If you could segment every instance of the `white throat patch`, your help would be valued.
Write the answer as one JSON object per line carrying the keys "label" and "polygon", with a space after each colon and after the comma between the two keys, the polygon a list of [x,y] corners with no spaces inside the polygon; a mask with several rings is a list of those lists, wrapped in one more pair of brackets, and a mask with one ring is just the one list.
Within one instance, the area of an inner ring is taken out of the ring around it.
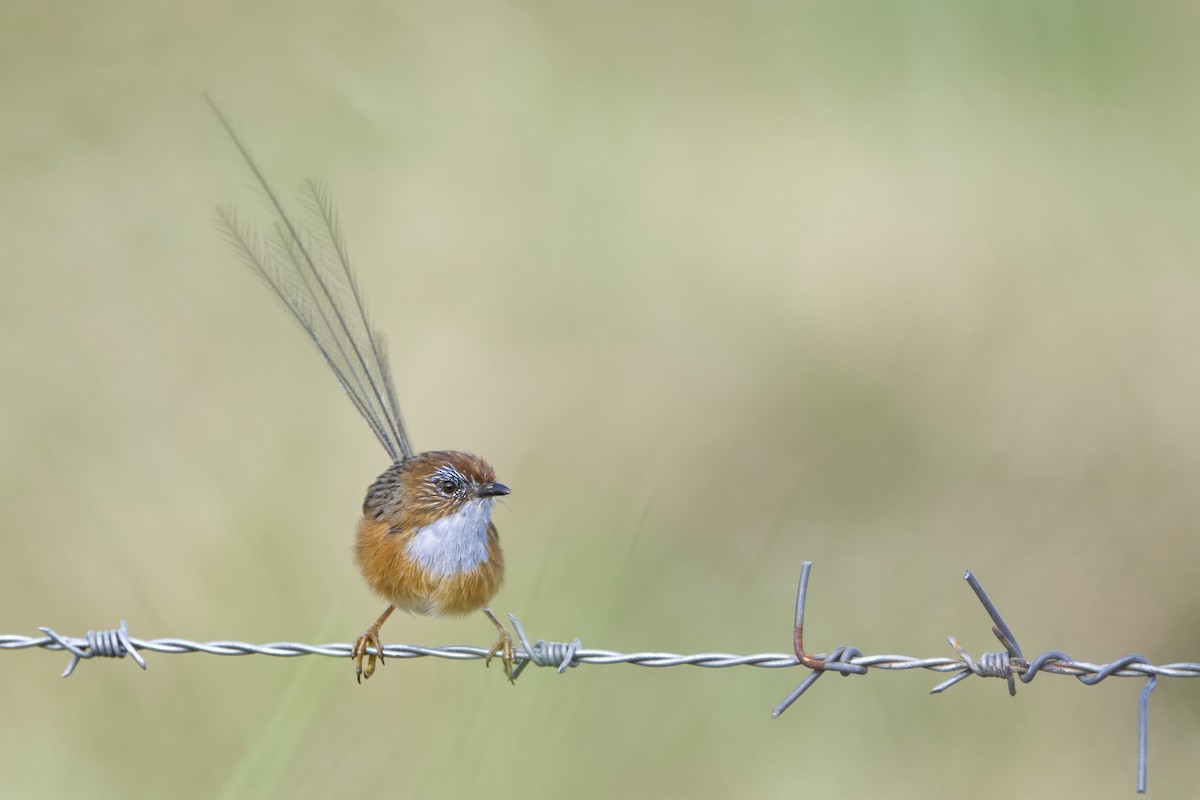
{"label": "white throat patch", "polygon": [[426,570],[437,577],[448,577],[463,571],[471,570],[488,561],[487,532],[494,500],[490,497],[469,500],[456,513],[442,518],[418,530],[408,543],[404,552]]}

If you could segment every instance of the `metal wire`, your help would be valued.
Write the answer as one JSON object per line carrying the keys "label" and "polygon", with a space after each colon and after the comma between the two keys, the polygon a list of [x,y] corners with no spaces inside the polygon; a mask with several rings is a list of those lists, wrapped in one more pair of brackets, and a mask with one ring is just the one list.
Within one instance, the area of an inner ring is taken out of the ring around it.
{"label": "metal wire", "polygon": [[[259,644],[228,640],[198,642],[179,638],[143,639],[128,637],[129,649],[115,655],[89,651],[91,633],[86,637],[61,636],[48,628],[40,628],[46,635],[0,634],[0,650],[41,649],[72,652],[74,658],[62,677],[71,674],[78,659],[132,656],[142,651],[170,654],[197,653],[226,656],[254,655],[288,657],[311,655],[349,659],[352,643],[309,644],[294,642],[278,642]],[[645,667],[693,666],[707,668],[723,668],[743,666],[776,669],[800,666],[796,656],[789,653],[764,653],[744,655],[716,652],[681,654],[665,652],[624,652],[577,647],[567,666],[628,664]],[[1146,663],[1126,663],[1124,658],[1106,665],[1064,659],[1052,659],[1036,665],[1036,671],[1086,678],[1107,677],[1140,677],[1159,676],[1177,678],[1200,678],[1200,663],[1186,662],[1157,665]],[[956,681],[973,674],[970,665],[961,658],[940,657],[922,658],[899,655],[858,655],[846,662],[867,669],[894,670],[926,669],[935,672],[967,672],[956,677]],[[386,644],[382,650],[386,658],[404,659],[425,657],[455,660],[473,660],[485,658],[490,648],[465,645],[450,645],[431,647],[408,644]],[[550,666],[560,670],[562,661],[552,659],[541,663],[537,653],[517,646],[514,661],[520,665]],[[535,647],[569,649],[573,643],[548,643],[539,641]],[[1034,671],[1035,662],[1014,666],[1014,670],[1021,674]],[[930,693],[936,693],[949,687],[941,684]],[[832,656],[819,655],[815,658],[828,659]]]}
{"label": "metal wire", "polygon": [[[804,562],[798,589],[793,637],[794,652],[742,655],[714,652],[687,655],[665,652],[624,652],[583,648],[581,642],[531,642],[517,616],[509,615],[520,645],[515,651],[514,680],[529,665],[555,668],[559,674],[579,665],[628,665],[660,668],[682,666],[721,668],[741,666],[775,669],[803,666],[812,671],[772,712],[778,717],[826,672],[864,675],[872,669],[889,671],[919,669],[956,674],[932,688],[931,695],[941,693],[972,675],[1006,679],[1011,696],[1016,694],[1016,682],[1029,683],[1040,673],[1071,676],[1090,686],[1110,677],[1142,678],[1148,681],[1139,697],[1138,792],[1145,792],[1149,695],[1157,685],[1157,678],[1200,678],[1200,662],[1183,662],[1155,665],[1139,654],[1130,654],[1103,664],[1077,661],[1060,651],[1046,651],[1032,659],[1024,658],[1012,632],[974,575],[968,571],[964,576],[994,622],[993,633],[1006,650],[972,657],[953,636],[948,638],[958,657],[921,658],[892,654],[866,655],[856,648],[839,647],[827,654],[810,655],[804,651],[803,633],[810,562]],[[46,627],[39,628],[43,635],[0,634],[0,650],[41,649],[70,652],[71,659],[61,676],[68,677],[83,659],[131,657],[143,670],[147,666],[139,650],[166,654],[199,653],[227,656],[258,655],[288,657],[312,655],[349,659],[353,643],[310,644],[291,642],[257,644],[235,641],[196,642],[178,638],[146,640],[130,637],[124,620],[116,630],[89,633],[83,637],[66,637]],[[387,659],[432,658],[470,660],[487,658],[490,648],[461,645],[430,647],[406,644],[384,645],[383,654]]]}

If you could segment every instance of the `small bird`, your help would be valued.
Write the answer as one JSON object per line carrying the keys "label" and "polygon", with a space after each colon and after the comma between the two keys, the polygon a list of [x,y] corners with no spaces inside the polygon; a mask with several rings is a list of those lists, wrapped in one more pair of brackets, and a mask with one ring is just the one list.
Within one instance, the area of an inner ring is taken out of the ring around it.
{"label": "small bird", "polygon": [[508,679],[513,681],[513,640],[487,606],[502,585],[504,565],[497,529],[491,519],[495,498],[510,494],[509,488],[496,480],[493,468],[479,456],[457,451],[412,452],[405,432],[381,337],[371,328],[337,218],[323,183],[306,181],[300,195],[307,212],[306,224],[299,224],[288,214],[246,146],[211,98],[205,98],[257,181],[276,216],[267,245],[228,208],[218,208],[218,223],[246,263],[280,299],[306,332],[341,386],[394,462],[368,488],[356,534],[355,560],[368,585],[390,605],[354,644],[351,654],[358,682],[373,675],[377,661],[384,663],[379,631],[395,609],[428,615],[464,615],[481,609],[499,631],[499,639],[486,656],[487,665],[499,653]]}

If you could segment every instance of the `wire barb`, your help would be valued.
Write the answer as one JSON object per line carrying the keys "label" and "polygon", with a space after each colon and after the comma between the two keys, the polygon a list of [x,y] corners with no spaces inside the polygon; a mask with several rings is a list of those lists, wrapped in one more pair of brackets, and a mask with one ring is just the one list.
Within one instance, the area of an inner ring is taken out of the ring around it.
{"label": "wire barb", "polygon": [[844,676],[851,674],[867,674],[867,667],[854,663],[855,658],[863,656],[862,652],[855,648],[840,646],[827,656],[814,657],[805,653],[803,640],[807,590],[812,563],[805,561],[802,566],[798,587],[793,632],[793,645],[797,664],[805,666],[813,670],[786,698],[773,709],[771,718],[777,718],[783,713],[827,670],[840,672]]}
{"label": "wire barb", "polygon": [[121,619],[118,629],[100,632],[89,631],[83,639],[71,639],[61,636],[48,627],[38,628],[50,639],[72,654],[71,660],[60,677],[66,678],[71,675],[81,659],[88,659],[96,657],[113,658],[124,658],[127,653],[143,671],[148,667],[129,638],[126,621]]}
{"label": "wire barb", "polygon": [[[1028,683],[1042,670],[1063,674],[1074,674],[1084,685],[1094,685],[1113,675],[1129,675],[1134,665],[1150,665],[1149,660],[1139,654],[1129,654],[1108,664],[1086,672],[1074,672],[1078,665],[1061,651],[1044,652],[1031,662],[1024,658],[1015,636],[977,578],[968,569],[964,577],[995,624],[991,631],[1005,647],[1005,652],[984,654],[979,661],[973,660],[953,636],[947,637],[966,666],[959,674],[935,687],[930,694],[939,694],[972,674],[982,677],[1002,677],[1007,680],[1010,696],[1016,696],[1014,673],[1019,673],[1021,682]],[[1137,792],[1144,794],[1146,783],[1149,696],[1157,684],[1157,675],[1151,673],[1139,699],[1138,752]]]}
{"label": "wire barb", "polygon": [[528,664],[532,663],[539,667],[556,666],[558,674],[563,674],[569,667],[577,667],[576,656],[582,647],[581,641],[578,637],[570,643],[539,640],[532,646],[518,618],[510,612],[508,616],[523,648],[516,656],[521,663],[514,669],[512,678],[514,682]]}

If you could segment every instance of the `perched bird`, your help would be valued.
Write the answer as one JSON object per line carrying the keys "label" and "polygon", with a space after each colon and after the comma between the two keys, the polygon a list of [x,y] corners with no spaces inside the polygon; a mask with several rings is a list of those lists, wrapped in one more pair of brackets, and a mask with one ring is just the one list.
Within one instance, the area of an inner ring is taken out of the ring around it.
{"label": "perched bird", "polygon": [[230,208],[218,209],[218,222],[243,259],[279,298],[304,330],[393,462],[368,489],[356,535],[355,558],[368,585],[390,605],[355,643],[351,655],[359,682],[373,674],[377,657],[383,663],[379,629],[395,609],[429,615],[460,615],[482,610],[500,633],[486,660],[500,654],[506,675],[512,680],[514,651],[511,638],[487,606],[502,584],[504,565],[497,529],[490,519],[495,498],[511,493],[508,487],[497,481],[493,468],[479,456],[457,451],[413,452],[407,438],[380,336],[371,329],[337,219],[323,183],[306,181],[300,195],[307,212],[303,225],[288,214],[245,145],[211,98],[206,98],[269,201],[276,216],[265,247],[252,228],[243,225]]}

